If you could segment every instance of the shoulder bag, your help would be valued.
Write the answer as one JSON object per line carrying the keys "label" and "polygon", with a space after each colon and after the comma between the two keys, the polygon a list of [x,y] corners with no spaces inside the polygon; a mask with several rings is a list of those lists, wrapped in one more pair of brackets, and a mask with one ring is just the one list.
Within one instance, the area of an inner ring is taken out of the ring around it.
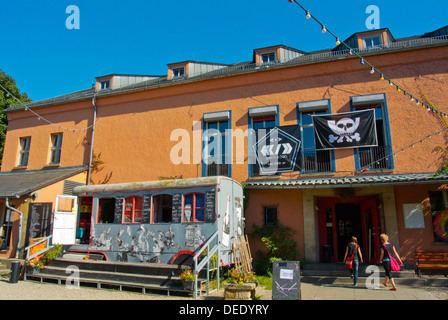
{"label": "shoulder bag", "polygon": [[354,254],[355,254],[357,249],[358,249],[358,245],[356,245],[356,247],[351,257],[347,257],[345,263],[346,268],[348,269],[352,269]]}
{"label": "shoulder bag", "polygon": [[384,247],[388,253],[390,258],[391,266],[392,271],[399,271],[401,270],[400,266],[396,260],[396,259],[392,257],[392,256],[388,250],[385,244]]}

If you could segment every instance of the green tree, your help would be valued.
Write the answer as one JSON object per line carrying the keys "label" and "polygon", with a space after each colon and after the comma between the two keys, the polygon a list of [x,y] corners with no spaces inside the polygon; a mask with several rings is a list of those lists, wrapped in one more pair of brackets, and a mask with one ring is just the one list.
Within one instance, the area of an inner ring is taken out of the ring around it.
{"label": "green tree", "polygon": [[[17,100],[21,102],[32,102],[29,98],[26,93],[21,93],[16,84],[15,80],[0,69],[0,85],[3,87],[0,87],[0,168],[1,168],[3,153],[4,146],[7,128],[7,118],[4,110],[8,108],[8,106],[13,105],[19,103]],[[5,89],[8,91],[6,93]]]}

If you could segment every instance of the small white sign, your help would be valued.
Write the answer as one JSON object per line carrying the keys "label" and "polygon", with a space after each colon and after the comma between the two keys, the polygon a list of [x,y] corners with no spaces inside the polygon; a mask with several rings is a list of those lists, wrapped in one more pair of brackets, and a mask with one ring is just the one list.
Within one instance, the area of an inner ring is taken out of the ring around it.
{"label": "small white sign", "polygon": [[287,269],[280,269],[280,279],[293,280],[293,270]]}

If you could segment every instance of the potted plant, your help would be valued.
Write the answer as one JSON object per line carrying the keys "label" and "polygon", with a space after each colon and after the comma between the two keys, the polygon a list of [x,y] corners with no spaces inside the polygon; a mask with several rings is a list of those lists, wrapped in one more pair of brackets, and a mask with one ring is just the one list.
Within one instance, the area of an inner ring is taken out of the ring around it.
{"label": "potted plant", "polygon": [[30,273],[32,274],[36,274],[40,273],[41,269],[43,268],[43,264],[41,260],[37,259],[33,259],[28,261],[28,266],[30,269]]}
{"label": "potted plant", "polygon": [[258,284],[256,281],[255,276],[253,272],[246,272],[241,270],[235,269],[231,269],[229,272],[229,277],[230,281],[224,285],[224,298],[227,300],[251,300],[255,299],[255,290]]}
{"label": "potted plant", "polygon": [[186,269],[183,269],[183,271],[180,276],[180,278],[182,281],[183,286],[185,290],[189,290],[193,291],[195,276],[190,268]]}

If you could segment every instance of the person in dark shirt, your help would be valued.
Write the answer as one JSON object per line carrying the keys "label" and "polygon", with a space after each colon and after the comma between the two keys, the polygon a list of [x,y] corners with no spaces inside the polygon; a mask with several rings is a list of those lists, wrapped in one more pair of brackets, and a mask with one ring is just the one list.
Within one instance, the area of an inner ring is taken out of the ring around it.
{"label": "person in dark shirt", "polygon": [[389,253],[393,255],[397,258],[400,265],[404,265],[395,248],[392,244],[388,242],[389,239],[387,234],[381,234],[380,237],[382,244],[380,247],[380,261],[384,267],[385,273],[385,282],[381,283],[386,287],[388,287],[389,280],[393,287],[389,290],[397,290],[395,282],[392,275],[391,263]]}
{"label": "person in dark shirt", "polygon": [[352,236],[350,243],[347,246],[345,254],[343,261],[345,262],[347,258],[347,257],[351,257],[353,254],[353,262],[352,267],[350,270],[351,277],[354,279],[354,286],[356,286],[358,281],[358,272],[359,262],[363,263],[363,260],[360,248],[358,244],[358,241],[356,237]]}

